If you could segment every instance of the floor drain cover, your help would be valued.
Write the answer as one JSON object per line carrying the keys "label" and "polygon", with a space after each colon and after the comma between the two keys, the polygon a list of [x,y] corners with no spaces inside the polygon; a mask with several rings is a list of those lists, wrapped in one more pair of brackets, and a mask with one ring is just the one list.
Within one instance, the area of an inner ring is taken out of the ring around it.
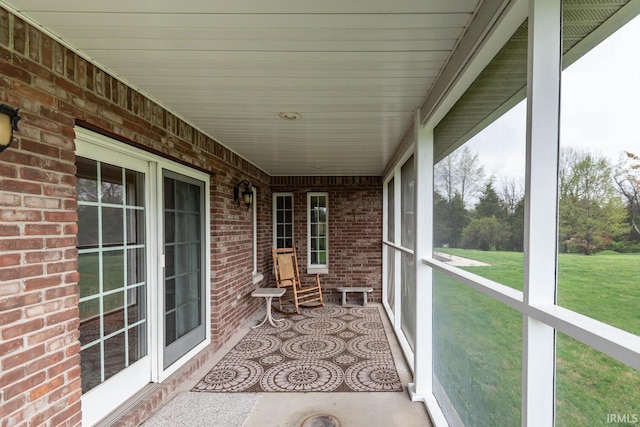
{"label": "floor drain cover", "polygon": [[340,427],[341,425],[339,421],[336,417],[329,415],[322,414],[320,415],[315,415],[311,416],[304,420],[300,427]]}

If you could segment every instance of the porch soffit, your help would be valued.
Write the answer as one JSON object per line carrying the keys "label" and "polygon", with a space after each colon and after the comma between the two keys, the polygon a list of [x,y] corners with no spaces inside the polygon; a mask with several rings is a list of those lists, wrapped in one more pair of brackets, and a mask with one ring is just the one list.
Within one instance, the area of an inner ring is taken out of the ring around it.
{"label": "porch soffit", "polygon": [[[479,8],[480,0],[329,0],[321,1],[278,0],[266,1],[184,0],[180,2],[113,0],[106,2],[79,2],[75,0],[0,0],[8,8],[46,31],[85,57],[147,95],[184,120],[229,148],[271,175],[381,175],[412,123],[415,108],[420,107]],[[278,116],[282,112],[296,112],[302,116],[300,120],[286,121]]]}

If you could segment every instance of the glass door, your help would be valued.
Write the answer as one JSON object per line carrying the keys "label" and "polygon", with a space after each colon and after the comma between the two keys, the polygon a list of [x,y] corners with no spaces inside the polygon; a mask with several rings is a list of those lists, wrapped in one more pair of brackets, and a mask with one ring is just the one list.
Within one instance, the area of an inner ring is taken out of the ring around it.
{"label": "glass door", "polygon": [[209,175],[122,144],[88,130],[76,127],[76,182],[78,222],[78,244],[79,298],[83,423],[93,426],[151,382],[161,382],[181,367],[182,356],[196,353],[208,345],[209,245],[208,211]]}
{"label": "glass door", "polygon": [[[150,366],[148,331],[147,300],[148,296],[146,198],[148,163],[129,159],[122,165],[104,161],[77,156],[78,245],[78,264],[80,296],[79,300],[81,359],[81,375],[84,421],[91,425],[150,381]],[[124,384],[126,392],[120,391]]]}
{"label": "glass door", "polygon": [[164,268],[164,367],[165,369],[205,339],[205,273],[203,267],[205,263],[205,240],[203,232],[205,228],[204,195],[205,183],[189,177],[165,170],[163,174]]}

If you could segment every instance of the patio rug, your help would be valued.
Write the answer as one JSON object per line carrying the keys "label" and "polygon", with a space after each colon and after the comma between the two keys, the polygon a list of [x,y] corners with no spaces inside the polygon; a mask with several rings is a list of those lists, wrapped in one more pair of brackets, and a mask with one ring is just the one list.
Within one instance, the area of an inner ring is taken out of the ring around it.
{"label": "patio rug", "polygon": [[285,322],[277,322],[278,327],[271,327],[268,323],[248,333],[192,390],[200,392],[358,392],[403,391],[399,379],[381,318],[377,307],[346,307],[327,305],[321,308],[301,310],[301,315],[281,316],[275,313],[274,318],[283,318]]}

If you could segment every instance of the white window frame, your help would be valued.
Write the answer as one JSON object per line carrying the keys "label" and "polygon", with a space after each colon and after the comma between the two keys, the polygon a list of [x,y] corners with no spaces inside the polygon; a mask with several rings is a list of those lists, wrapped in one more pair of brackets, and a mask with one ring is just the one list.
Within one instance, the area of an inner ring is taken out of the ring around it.
{"label": "white window frame", "polygon": [[[147,371],[134,377],[124,370],[82,396],[83,414],[83,424],[94,425],[134,395],[150,382],[162,382],[180,368],[211,343],[211,330],[210,223],[210,175],[137,148],[130,146],[97,133],[76,126],[76,155],[120,166],[127,166],[129,159],[148,163],[146,191],[147,257],[147,313],[148,355],[133,364],[148,363]],[[204,182],[205,205],[204,210],[206,227],[203,231],[205,242],[205,264],[203,268],[205,276],[205,339],[170,366],[164,370],[162,358],[164,341],[164,299],[162,293],[162,270],[164,262],[162,254],[162,245],[163,227],[161,219],[152,213],[162,210],[162,169],[176,172]]]}
{"label": "white window frame", "polygon": [[[309,192],[307,195],[307,274],[328,274],[329,270],[330,255],[329,222],[330,213],[328,192]],[[326,205],[326,251],[326,264],[311,264],[311,240],[312,239],[311,232],[311,201],[312,197],[324,197]]]}

